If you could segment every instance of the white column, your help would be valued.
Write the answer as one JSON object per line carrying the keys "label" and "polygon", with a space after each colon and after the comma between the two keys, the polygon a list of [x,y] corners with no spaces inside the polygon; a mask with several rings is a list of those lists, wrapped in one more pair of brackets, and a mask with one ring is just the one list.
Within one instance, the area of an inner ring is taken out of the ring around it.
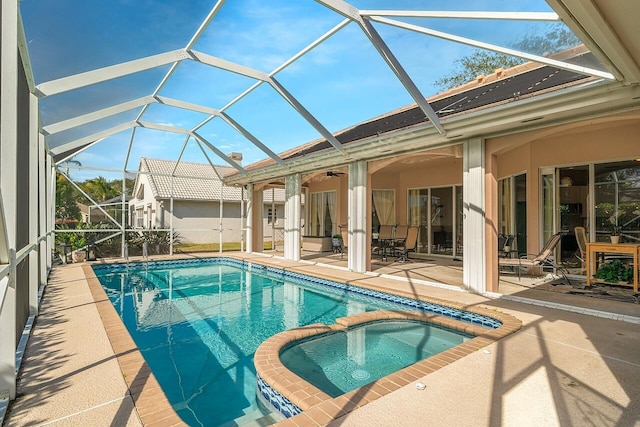
{"label": "white column", "polygon": [[[48,217],[48,204],[46,196],[47,192],[47,181],[46,177],[50,175],[46,165],[46,159],[47,155],[45,149],[44,136],[39,134],[38,137],[38,172],[39,184],[38,188],[39,200],[38,210],[39,220],[39,237],[45,236],[49,231],[47,219]],[[39,286],[44,286],[47,282],[47,266],[48,260],[51,256],[51,252],[48,243],[49,239],[48,237],[39,243],[40,263],[40,281]]]}
{"label": "white column", "polygon": [[173,195],[174,191],[174,177],[172,174],[171,178],[170,201],[170,208],[171,212],[170,219],[170,251],[169,255],[173,256],[173,235],[174,231],[173,229],[174,207],[174,199]]}
{"label": "white column", "polygon": [[47,154],[46,157],[46,175],[48,179],[47,186],[48,190],[47,197],[47,229],[50,233],[47,240],[48,244],[47,271],[50,272],[52,267],[53,260],[51,255],[55,247],[55,208],[56,210],[55,202],[57,187],[57,179],[56,170],[53,164],[53,159],[51,155]]}
{"label": "white column", "polygon": [[479,293],[486,293],[486,280],[485,221],[485,193],[485,153],[484,140],[477,138],[465,142],[463,148],[463,280],[464,284],[469,290]]}
{"label": "white column", "polygon": [[248,184],[247,187],[246,219],[245,231],[246,251],[248,253],[253,252],[253,217],[254,215],[253,208],[254,184]]}
{"label": "white column", "polygon": [[295,261],[300,261],[301,215],[301,174],[295,174],[285,177],[285,197],[284,248],[284,258]]}
{"label": "white column", "polygon": [[223,218],[224,212],[223,214],[224,209],[223,198],[224,186],[221,186],[221,189],[219,203],[219,222],[218,226],[219,230],[219,253],[222,253],[223,249]]}
{"label": "white column", "polygon": [[121,256],[124,258],[125,247],[126,243],[126,229],[127,217],[129,217],[129,212],[127,208],[126,201],[126,168],[123,168],[122,181],[122,194],[121,207],[122,211],[121,218],[121,230],[122,234],[121,247]]}
{"label": "white column", "polygon": [[39,234],[38,183],[39,150],[38,131],[38,100],[35,95],[31,94],[29,96],[30,107],[29,116],[29,180],[28,184],[29,192],[29,215],[28,219],[29,229],[29,244],[34,246],[29,255],[28,265],[29,271],[29,311],[30,315],[37,315],[38,311],[39,261],[38,245],[37,244]]}
{"label": "white column", "polygon": [[252,221],[252,229],[253,251],[256,252],[263,252],[264,248],[264,190],[258,190],[256,191],[254,186],[253,192]]}
{"label": "white column", "polygon": [[276,226],[275,228],[277,215],[276,213],[275,200],[275,188],[272,188],[271,191],[271,214],[272,212],[271,219],[271,243],[272,241],[271,249],[275,251],[276,249],[276,238],[275,234]]}
{"label": "white column", "polygon": [[367,163],[363,161],[359,161],[349,165],[348,188],[348,266],[349,270],[356,272],[365,272],[368,253],[367,244]]}
{"label": "white column", "polygon": [[0,398],[14,399],[16,390],[15,354],[16,348],[16,294],[15,269],[17,198],[17,130],[18,68],[19,64],[18,51],[18,0],[3,0],[1,4],[0,22],[1,40],[1,67],[0,74],[2,93],[0,100],[0,206],[4,219],[5,229],[0,234],[4,242],[0,242],[7,250],[9,259],[1,261],[10,265],[9,277],[0,278],[0,290],[6,288],[4,299],[0,294],[0,356]]}
{"label": "white column", "polygon": [[244,186],[241,186],[241,197],[240,204],[241,202],[240,213],[240,250],[242,253],[245,249],[244,242],[245,242],[244,238],[244,234],[243,225],[245,217],[245,205]]}

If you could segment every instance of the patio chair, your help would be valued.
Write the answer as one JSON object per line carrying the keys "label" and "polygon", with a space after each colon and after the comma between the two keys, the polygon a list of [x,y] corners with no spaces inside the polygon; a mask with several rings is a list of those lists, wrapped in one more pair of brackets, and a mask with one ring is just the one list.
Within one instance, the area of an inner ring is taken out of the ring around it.
{"label": "patio chair", "polygon": [[393,225],[380,225],[379,232],[378,240],[376,245],[372,247],[372,253],[380,253],[382,260],[386,259],[387,250],[392,246],[393,240]]}
{"label": "patio chair", "polygon": [[412,227],[408,227],[406,239],[402,245],[395,248],[396,253],[399,254],[398,262],[408,262],[410,261],[408,256],[409,252],[416,250],[417,244],[419,227],[415,226],[410,226]]}
{"label": "patio chair", "polygon": [[498,237],[498,248],[499,256],[504,257],[511,257],[511,253],[517,254],[517,250],[514,249],[515,235],[499,234]]}
{"label": "patio chair", "polygon": [[542,267],[540,268],[550,267],[560,272],[566,281],[570,284],[568,277],[566,275],[564,266],[555,262],[553,258],[555,249],[561,240],[562,236],[562,233],[557,233],[551,236],[539,254],[536,255],[531,258],[526,255],[515,259],[507,258],[499,258],[499,269],[502,267],[509,267],[516,268],[519,281],[521,276],[520,271],[522,267]]}
{"label": "patio chair", "polygon": [[342,259],[344,254],[348,249],[349,241],[348,243],[349,232],[348,234],[348,230],[345,226],[344,229],[341,225],[340,229],[340,233],[342,238],[342,242],[341,259]]}
{"label": "patio chair", "polygon": [[578,246],[578,250],[575,255],[581,263],[581,270],[585,270],[586,254],[586,244],[587,242],[586,231],[584,227],[575,227],[574,232],[576,240]]}
{"label": "patio chair", "polygon": [[396,241],[402,241],[406,239],[407,238],[408,228],[410,228],[406,225],[397,225],[394,232],[393,239]]}

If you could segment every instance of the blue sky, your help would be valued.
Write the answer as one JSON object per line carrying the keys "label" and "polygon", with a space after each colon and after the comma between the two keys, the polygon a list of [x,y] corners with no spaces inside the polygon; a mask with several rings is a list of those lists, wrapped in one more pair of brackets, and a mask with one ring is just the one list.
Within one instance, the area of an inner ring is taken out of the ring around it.
{"label": "blue sky", "polygon": [[[36,84],[58,78],[147,56],[184,48],[215,3],[211,0],[154,1],[150,0],[21,0],[20,6]],[[357,25],[350,24],[325,42],[275,76],[331,133],[413,102]],[[311,0],[227,0],[193,49],[268,73],[344,19],[339,15]],[[281,152],[321,137],[318,133],[268,86],[264,84],[226,111],[275,152]],[[448,73],[454,60],[471,52],[473,48],[379,24],[373,24],[426,98],[438,92],[432,82]],[[41,103],[42,123],[47,125],[152,93],[170,67],[163,67],[43,99]],[[159,95],[221,109],[253,84],[253,80],[190,61],[183,61]],[[430,28],[505,46],[529,34],[542,31],[546,24],[522,22],[404,19]],[[399,9],[507,11],[552,11],[544,1],[476,0],[449,2],[360,0],[351,3],[360,9]],[[127,169],[135,170],[141,156],[175,160],[183,147],[185,136],[138,128]],[[122,169],[132,132],[126,131],[109,137],[75,157],[86,167]],[[223,152],[242,151],[245,165],[262,159],[267,156],[219,119],[214,119],[198,131]],[[143,120],[191,129],[204,119],[204,115],[155,104],[143,115]],[[52,147],[134,119],[138,109],[47,138]],[[182,160],[207,162],[199,147],[191,140],[185,150]],[[99,175],[112,179],[122,175],[82,170],[72,172],[73,179],[82,180]],[[224,163],[214,153],[208,152],[214,164]]]}

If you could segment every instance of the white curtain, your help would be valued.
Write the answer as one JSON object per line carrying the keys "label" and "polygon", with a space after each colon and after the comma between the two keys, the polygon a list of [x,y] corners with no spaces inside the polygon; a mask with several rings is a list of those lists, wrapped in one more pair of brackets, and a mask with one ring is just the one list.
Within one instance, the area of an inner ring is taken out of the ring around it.
{"label": "white curtain", "polygon": [[[336,192],[325,192],[328,207],[329,217],[332,225],[331,228],[331,235],[335,234],[335,226],[336,220],[335,222],[336,216],[336,203],[337,199]],[[327,231],[325,230],[325,236]]]}
{"label": "white curtain", "polygon": [[372,190],[374,206],[381,225],[395,225],[395,192],[392,190]]}
{"label": "white curtain", "polygon": [[309,235],[314,236],[319,236],[321,231],[320,226],[324,217],[324,205],[321,203],[322,199],[322,193],[311,193],[311,213],[310,217],[311,225],[309,232]]}
{"label": "white curtain", "polygon": [[409,225],[413,226],[417,226],[421,225],[420,222],[420,189],[410,189],[409,192]]}

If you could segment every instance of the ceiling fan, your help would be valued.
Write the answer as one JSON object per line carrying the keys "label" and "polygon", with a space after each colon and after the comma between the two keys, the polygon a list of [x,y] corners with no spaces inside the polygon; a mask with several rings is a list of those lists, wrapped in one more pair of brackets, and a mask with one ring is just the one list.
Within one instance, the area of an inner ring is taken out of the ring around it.
{"label": "ceiling fan", "polygon": [[326,176],[329,177],[335,177],[346,174],[343,172],[339,172],[327,171]]}

